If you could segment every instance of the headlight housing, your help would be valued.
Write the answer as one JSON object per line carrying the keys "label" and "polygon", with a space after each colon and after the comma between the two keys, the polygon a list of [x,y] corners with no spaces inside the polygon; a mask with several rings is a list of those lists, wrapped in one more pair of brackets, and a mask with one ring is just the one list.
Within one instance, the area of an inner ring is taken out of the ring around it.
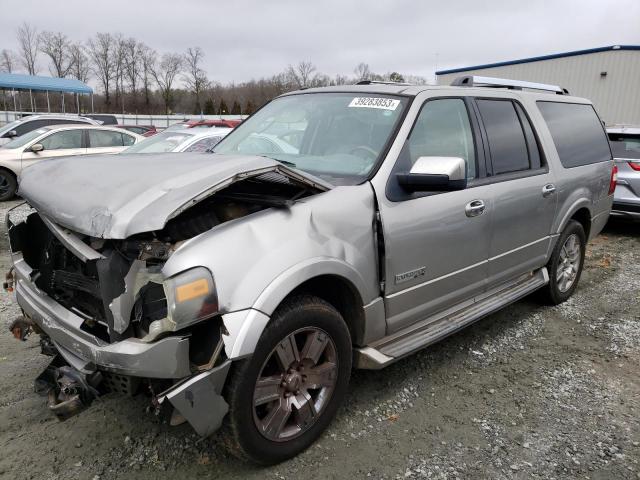
{"label": "headlight housing", "polygon": [[201,321],[218,313],[218,301],[216,289],[211,272],[206,267],[196,267],[175,275],[164,281],[164,289],[167,302],[167,317],[150,323],[148,334],[142,339],[146,341],[152,341],[162,333],[179,330]]}

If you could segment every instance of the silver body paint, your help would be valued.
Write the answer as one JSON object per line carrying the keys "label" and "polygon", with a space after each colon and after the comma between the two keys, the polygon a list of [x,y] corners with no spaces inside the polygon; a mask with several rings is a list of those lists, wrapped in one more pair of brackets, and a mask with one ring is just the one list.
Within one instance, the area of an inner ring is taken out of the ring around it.
{"label": "silver body paint", "polygon": [[[95,237],[123,239],[140,232],[162,229],[166,222],[202,199],[243,178],[274,171],[308,184],[318,193],[296,201],[286,208],[271,208],[221,224],[180,244],[162,267],[161,277],[167,279],[195,267],[206,267],[213,276],[225,331],[222,338],[227,359],[232,361],[251,355],[274,311],[289,294],[304,282],[324,275],[350,285],[359,298],[364,320],[363,334],[354,342],[377,365],[386,364],[389,358],[373,347],[443,313],[495,296],[513,301],[515,294],[500,293],[503,287],[517,281],[523,294],[529,291],[522,279],[531,274],[537,288],[549,281],[545,266],[564,227],[577,211],[585,208],[591,225],[588,238],[593,238],[605,225],[613,202],[608,192],[612,162],[606,162],[569,169],[563,169],[549,132],[535,104],[536,100],[589,103],[580,99],[558,95],[525,93],[500,89],[369,85],[320,89],[330,91],[401,94],[415,97],[379,168],[370,180],[355,186],[333,187],[314,177],[262,157],[185,154],[178,157],[170,154],[112,157],[106,161],[89,157],[46,163],[25,171],[19,190],[31,205],[61,228]],[[459,97],[474,96],[517,99],[525,108],[536,130],[549,168],[543,173],[510,180],[470,184],[467,189],[400,201],[388,199],[386,189],[395,163],[424,101],[438,97]],[[189,344],[178,334],[148,344],[132,338],[103,346],[78,330],[81,319],[35,290],[24,266],[16,256],[18,279],[17,298],[21,306],[62,349],[100,366],[106,351],[111,352],[109,368],[136,376],[179,378],[188,376],[188,360],[182,346]],[[220,396],[220,375],[198,375],[167,397],[200,432],[211,433],[226,412],[226,404]],[[201,404],[187,408],[181,398],[198,392],[221,406],[217,415],[199,421]],[[135,271],[127,283],[133,288],[110,307],[125,318],[136,295]],[[465,205],[480,198],[487,205],[484,214],[471,218],[465,214]],[[375,229],[381,228],[385,255],[380,258]],[[55,176],[56,192],[41,188],[43,180]],[[69,242],[85,257],[93,256],[70,236]],[[555,195],[543,196],[543,186],[552,183],[556,188]],[[503,305],[497,300],[483,311],[490,312]],[[138,182],[126,181],[133,175]]]}

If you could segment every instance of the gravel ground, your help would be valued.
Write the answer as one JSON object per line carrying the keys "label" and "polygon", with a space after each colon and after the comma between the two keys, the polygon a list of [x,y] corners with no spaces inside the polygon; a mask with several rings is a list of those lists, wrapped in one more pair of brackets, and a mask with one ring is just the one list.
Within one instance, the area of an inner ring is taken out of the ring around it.
{"label": "gravel ground", "polygon": [[[22,343],[14,340],[4,325],[19,313],[6,294],[0,296],[0,450],[0,478],[60,479],[255,478],[412,478],[452,479],[457,478],[543,478],[640,479],[640,383],[638,376],[640,361],[640,225],[612,223],[590,244],[582,280],[574,298],[559,307],[543,307],[528,298],[493,315],[445,341],[379,372],[354,371],[348,398],[331,427],[315,445],[295,459],[265,470],[241,463],[225,454],[217,437],[201,440],[186,426],[171,428],[148,411],[148,398],[107,397],[65,423],[56,422],[47,411],[42,398],[33,393],[32,382],[48,362],[39,353],[36,337]],[[4,224],[0,241],[0,271],[5,272],[9,263]],[[0,216],[10,204],[0,204]]]}

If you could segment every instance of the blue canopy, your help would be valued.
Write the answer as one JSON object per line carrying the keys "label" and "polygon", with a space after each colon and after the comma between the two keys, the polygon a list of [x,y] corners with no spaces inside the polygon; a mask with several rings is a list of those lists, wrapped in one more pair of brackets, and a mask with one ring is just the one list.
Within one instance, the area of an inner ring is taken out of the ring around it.
{"label": "blue canopy", "polygon": [[37,91],[65,92],[83,94],[93,94],[93,89],[81,81],[73,79],[16,74],[0,73],[0,89],[32,90]]}

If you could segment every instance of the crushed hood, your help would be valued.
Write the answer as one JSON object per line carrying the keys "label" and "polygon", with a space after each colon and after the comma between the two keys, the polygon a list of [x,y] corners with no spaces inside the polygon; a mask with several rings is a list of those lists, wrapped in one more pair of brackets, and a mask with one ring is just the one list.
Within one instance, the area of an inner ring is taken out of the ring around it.
{"label": "crushed hood", "polygon": [[321,191],[330,189],[331,185],[309,174],[287,167],[281,163],[265,157],[240,156],[194,153],[167,154],[94,155],[46,160],[23,170],[19,184],[19,194],[41,213],[59,224],[79,233],[101,238],[123,239],[138,233],[162,229],[168,220],[212,194],[238,180],[271,172],[275,172]]}

